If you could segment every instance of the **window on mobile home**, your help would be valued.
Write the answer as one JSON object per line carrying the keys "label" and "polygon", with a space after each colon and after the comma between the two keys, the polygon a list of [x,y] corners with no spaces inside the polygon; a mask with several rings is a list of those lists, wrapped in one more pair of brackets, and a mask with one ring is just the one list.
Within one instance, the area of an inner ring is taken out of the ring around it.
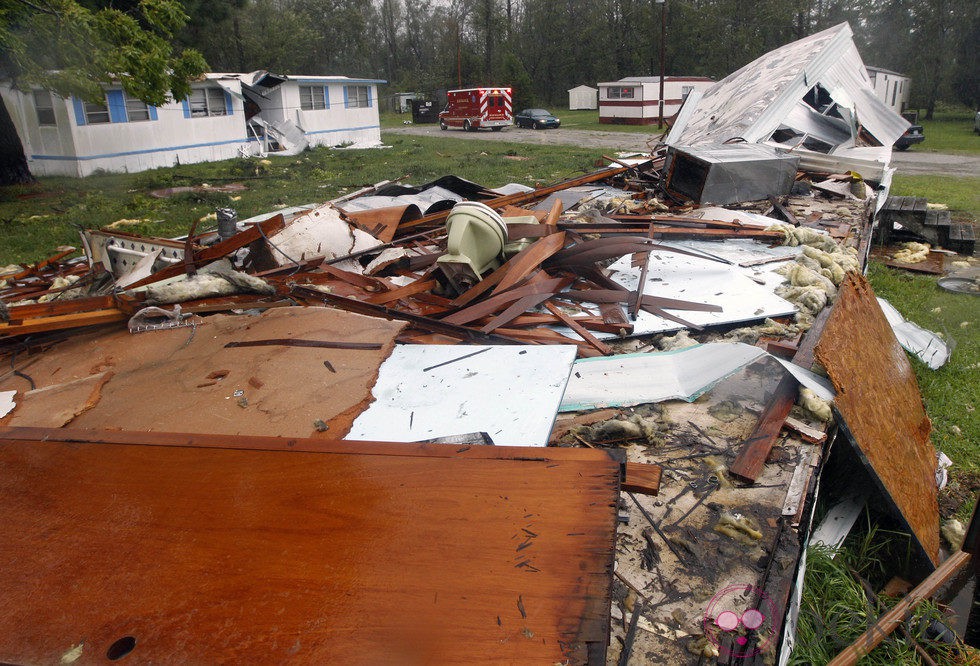
{"label": "window on mobile home", "polygon": [[303,110],[322,110],[327,108],[327,92],[325,86],[299,86],[300,98],[300,108]]}
{"label": "window on mobile home", "polygon": [[192,90],[189,101],[191,117],[223,116],[227,114],[224,92],[220,87],[206,87]]}
{"label": "window on mobile home", "polygon": [[634,87],[610,87],[608,90],[608,99],[630,99],[634,98]]}
{"label": "window on mobile home", "polygon": [[55,116],[51,94],[48,90],[33,90],[33,97],[39,125],[44,126],[51,126],[56,125]]}
{"label": "window on mobile home", "polygon": [[127,118],[128,122],[146,121],[150,119],[149,109],[147,104],[135,98],[124,92],[124,96],[126,109]]}
{"label": "window on mobile home", "polygon": [[110,115],[107,105],[98,103],[84,102],[84,108],[86,124],[102,124],[110,122]]}
{"label": "window on mobile home", "polygon": [[371,106],[370,90],[368,86],[345,86],[347,107],[350,108],[367,108]]}

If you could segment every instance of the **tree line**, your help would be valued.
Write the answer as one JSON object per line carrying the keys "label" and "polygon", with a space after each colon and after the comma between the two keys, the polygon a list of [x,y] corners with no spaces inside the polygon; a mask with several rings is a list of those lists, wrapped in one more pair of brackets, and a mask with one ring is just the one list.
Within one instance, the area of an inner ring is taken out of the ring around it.
{"label": "tree line", "polygon": [[977,50],[980,43],[980,3],[971,0],[668,0],[662,4],[654,0],[237,0],[233,2],[185,1],[191,19],[180,40],[201,51],[214,71],[247,71],[262,69],[283,73],[332,74],[386,79],[388,92],[433,93],[438,90],[481,85],[513,85],[518,106],[565,104],[568,88],[631,76],[658,75],[662,11],[666,11],[666,74],[721,78],[773,48],[848,20],[864,62],[912,76],[912,106],[932,115],[938,101],[956,101],[975,108],[980,102]]}
{"label": "tree line", "polygon": [[[568,88],[626,77],[659,73],[662,21],[666,22],[665,57],[667,74],[721,78],[771,49],[847,20],[866,63],[912,76],[912,106],[932,115],[939,101],[958,101],[974,108],[980,105],[977,47],[980,42],[980,3],[973,0],[523,0],[0,0],[0,83],[41,88],[98,102],[105,82],[118,79],[127,93],[153,105],[187,96],[190,81],[206,70],[248,72],[262,68],[276,73],[383,78],[389,82],[381,93],[416,92],[434,96],[437,90],[484,85],[512,85],[517,106],[564,105]],[[0,103],[0,185],[32,180],[21,144],[6,106]]]}

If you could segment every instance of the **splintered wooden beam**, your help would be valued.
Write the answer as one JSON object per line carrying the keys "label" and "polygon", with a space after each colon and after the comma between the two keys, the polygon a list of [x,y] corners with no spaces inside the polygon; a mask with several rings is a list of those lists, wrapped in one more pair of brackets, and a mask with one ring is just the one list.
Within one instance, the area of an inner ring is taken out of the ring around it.
{"label": "splintered wooden beam", "polygon": [[23,335],[51,331],[63,330],[112,323],[127,320],[131,315],[116,308],[98,310],[19,320],[18,322],[0,323],[0,337]]}
{"label": "splintered wooden beam", "polygon": [[6,532],[0,543],[0,661],[7,663],[103,662],[124,656],[139,663],[238,663],[256,661],[319,663],[439,663],[605,664],[621,466],[606,450],[354,442],[276,438],[198,437],[160,433],[88,432],[73,440],[70,432],[28,439],[0,430],[0,521]]}
{"label": "splintered wooden beam", "polygon": [[15,273],[3,275],[3,280],[14,281],[19,280],[37,273],[49,266],[55,264],[62,259],[78,251],[75,247],[66,247],[66,249],[61,251],[54,255],[35,264],[27,266],[24,270]]}
{"label": "splintered wooden beam", "polygon": [[607,345],[598,339],[573,317],[567,314],[551,303],[546,302],[545,307],[563,323],[574,331],[603,355],[609,356],[614,354],[614,351]]}
{"label": "splintered wooden beam", "polygon": [[867,655],[886,638],[906,621],[916,606],[933,595],[971,561],[971,554],[959,550],[949,558],[926,579],[880,618],[850,645],[829,662],[827,666],[853,666],[862,658]]}
{"label": "splintered wooden beam", "polygon": [[[735,460],[729,467],[729,471],[743,480],[754,482],[761,474],[770,453],[797,398],[799,382],[786,371],[763,409],[756,425],[748,437],[744,440]],[[813,363],[815,346],[830,315],[830,308],[826,307],[817,317],[807,333],[793,359],[794,363],[809,370]]]}

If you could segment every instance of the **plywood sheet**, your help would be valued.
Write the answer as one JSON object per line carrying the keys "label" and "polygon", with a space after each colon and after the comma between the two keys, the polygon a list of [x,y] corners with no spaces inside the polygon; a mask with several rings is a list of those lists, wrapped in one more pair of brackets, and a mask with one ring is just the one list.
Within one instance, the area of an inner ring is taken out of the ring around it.
{"label": "plywood sheet", "polygon": [[929,437],[931,427],[911,365],[879,306],[870,285],[862,275],[851,272],[845,279],[822,336],[816,347],[816,356],[826,369],[838,393],[835,403],[862,457],[911,528],[914,535],[933,564],[939,563],[939,515],[935,480],[936,454]]}
{"label": "plywood sheet", "polygon": [[375,400],[355,421],[346,439],[381,440],[410,442],[473,432],[487,432],[496,445],[546,446],[576,353],[576,347],[569,345],[515,346],[399,345],[382,365],[377,382],[372,390]]}
{"label": "plywood sheet", "polygon": [[[40,390],[25,394],[6,423],[16,426],[57,425],[38,414],[66,414],[74,427],[282,436],[309,436],[316,432],[315,420],[328,425],[327,436],[342,436],[371,399],[370,392],[379,368],[394,346],[394,338],[406,324],[324,308],[272,308],[259,316],[213,315],[193,327],[132,334],[126,331],[83,336],[65,342],[40,355],[29,371],[38,388],[75,386],[76,390]],[[285,345],[226,348],[226,344],[266,340],[306,341],[368,344],[375,349],[342,349]],[[112,374],[95,395],[85,387],[100,373]],[[24,388],[25,380],[11,376],[0,388]]]}
{"label": "plywood sheet", "polygon": [[[125,433],[107,432],[114,444],[17,439],[13,430],[0,433],[0,520],[6,535],[0,542],[0,661],[7,663],[103,663],[112,645],[129,636],[133,663],[319,663],[324,664],[603,663],[607,639],[620,466],[603,451],[358,443],[300,440],[270,448],[215,448],[215,435],[204,448],[187,445],[194,437],[134,433],[135,442],[147,439],[163,445],[122,444]],[[225,446],[238,447],[237,438],[227,437]]]}

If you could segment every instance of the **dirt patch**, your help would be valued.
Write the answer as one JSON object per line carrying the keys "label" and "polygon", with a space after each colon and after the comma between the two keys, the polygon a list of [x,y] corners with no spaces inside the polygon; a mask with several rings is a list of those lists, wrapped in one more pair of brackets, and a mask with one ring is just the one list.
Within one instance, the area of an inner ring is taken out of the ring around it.
{"label": "dirt patch", "polygon": [[945,488],[939,493],[939,505],[941,517],[945,519],[953,516],[966,504],[975,498],[980,490],[980,472],[951,470],[949,482]]}

